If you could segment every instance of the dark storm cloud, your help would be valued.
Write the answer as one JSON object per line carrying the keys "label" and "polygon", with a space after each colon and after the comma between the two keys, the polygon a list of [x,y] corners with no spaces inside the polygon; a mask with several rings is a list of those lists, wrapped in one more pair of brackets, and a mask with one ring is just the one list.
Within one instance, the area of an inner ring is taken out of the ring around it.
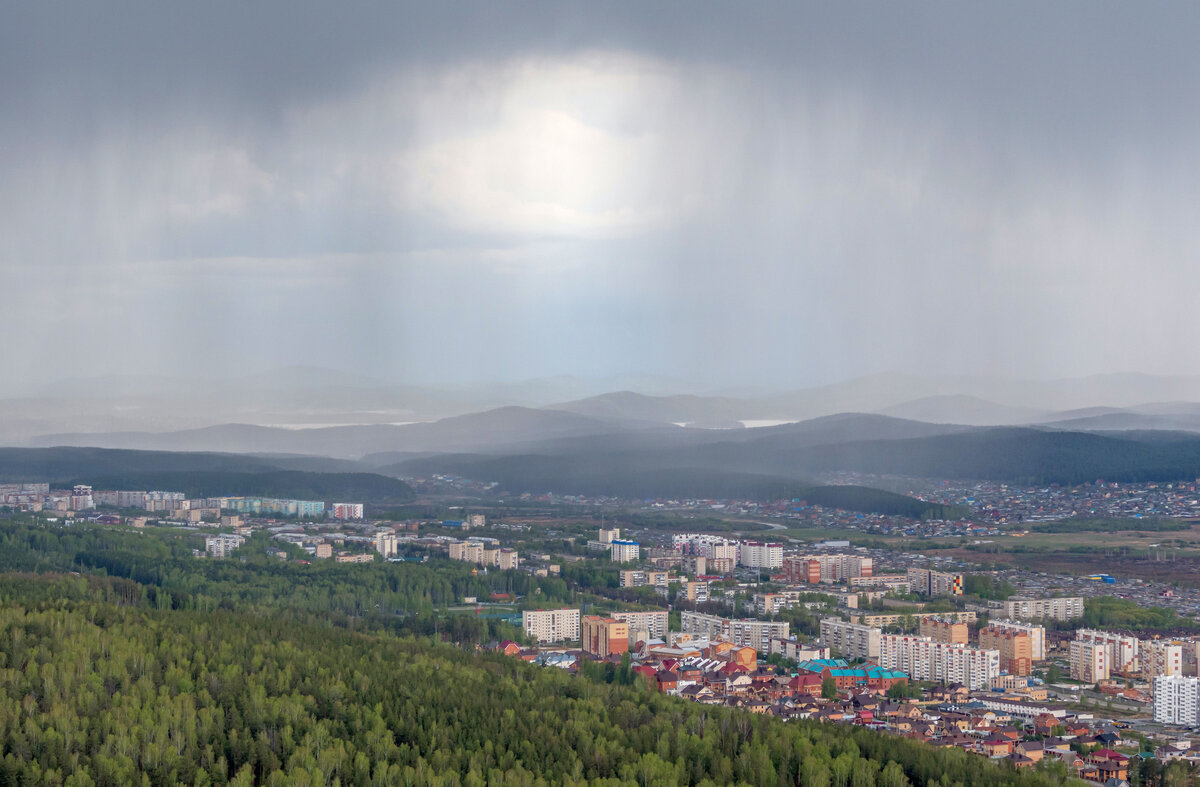
{"label": "dark storm cloud", "polygon": [[1120,367],[1172,372],[1200,361],[1183,337],[1196,333],[1190,294],[1198,288],[1199,59],[1193,55],[1200,13],[1180,5],[1137,4],[655,3],[255,4],[85,3],[9,4],[0,31],[0,281],[11,303],[12,341],[0,357],[15,379],[40,375],[68,349],[78,369],[121,372],[148,356],[171,372],[197,363],[231,369],[306,361],[417,379],[461,379],[653,370],[712,383],[804,384],[884,369],[1057,375]]}

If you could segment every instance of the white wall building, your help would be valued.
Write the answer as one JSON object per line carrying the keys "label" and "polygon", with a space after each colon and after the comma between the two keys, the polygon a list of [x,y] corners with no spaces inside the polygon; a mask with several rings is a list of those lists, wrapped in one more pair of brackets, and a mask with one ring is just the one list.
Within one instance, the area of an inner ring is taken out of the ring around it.
{"label": "white wall building", "polygon": [[771,622],[742,619],[728,619],[684,610],[681,614],[681,631],[694,636],[711,640],[723,637],[739,646],[753,647],[763,653],[770,653],[770,639],[775,638],[785,638],[789,636],[790,625],[785,622]]}
{"label": "white wall building", "polygon": [[668,619],[669,613],[665,611],[628,611],[626,612],[613,612],[608,616],[616,620],[627,624],[630,632],[630,643],[634,641],[634,632],[644,632],[652,638],[661,638],[665,639],[668,628]]}
{"label": "white wall building", "polygon": [[610,554],[611,558],[614,562],[623,563],[638,561],[640,554],[640,548],[638,542],[618,539],[614,539],[610,545]]}
{"label": "white wall building", "polygon": [[959,643],[936,642],[927,637],[907,635],[885,634],[880,637],[879,663],[883,668],[907,672],[913,679],[949,683],[959,683],[974,691],[986,688],[992,680],[1000,675],[1000,655],[998,650],[975,648]]}
{"label": "white wall building", "polygon": [[1108,658],[1109,670],[1122,673],[1135,673],[1140,671],[1140,641],[1135,637],[1122,635],[1106,631],[1086,629],[1078,629],[1075,639],[1079,641],[1095,642],[1104,645],[1108,650]]}
{"label": "white wall building", "polygon": [[878,659],[880,655],[880,644],[881,630],[870,626],[847,622],[837,618],[826,618],[821,620],[820,629],[821,644],[841,657],[848,659]]}
{"label": "white wall building", "polygon": [[776,543],[766,543],[754,541],[748,541],[740,543],[740,565],[751,568],[766,569],[777,569],[782,567],[783,561],[783,545]]}
{"label": "white wall building", "polygon": [[580,609],[565,609],[551,610],[527,610],[522,612],[522,620],[524,631],[540,643],[550,643],[564,641],[578,641],[580,637]]}
{"label": "white wall building", "polygon": [[395,532],[388,530],[380,531],[375,534],[374,545],[375,550],[381,554],[384,559],[394,557],[398,551],[398,540]]}
{"label": "white wall building", "polygon": [[205,542],[206,552],[210,557],[217,558],[225,558],[234,550],[241,546],[246,541],[243,536],[231,534],[220,534],[216,536],[206,537]]}
{"label": "white wall building", "polygon": [[1083,597],[1042,598],[1020,597],[1013,597],[1005,601],[991,603],[992,607],[1001,610],[1004,618],[1022,620],[1035,620],[1046,618],[1064,621],[1082,617],[1084,610]]}
{"label": "white wall building", "polygon": [[1200,701],[1200,678],[1177,676],[1159,676],[1154,679],[1153,690],[1154,697],[1153,704],[1154,719],[1156,723],[1193,727],[1199,725],[1198,708]]}

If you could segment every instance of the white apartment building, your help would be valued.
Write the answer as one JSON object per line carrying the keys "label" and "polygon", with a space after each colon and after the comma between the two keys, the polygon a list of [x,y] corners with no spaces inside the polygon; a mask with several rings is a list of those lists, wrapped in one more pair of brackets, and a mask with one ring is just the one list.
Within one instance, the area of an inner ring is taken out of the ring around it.
{"label": "white apartment building", "polygon": [[1200,703],[1200,677],[1168,676],[1163,675],[1153,679],[1153,711],[1155,723],[1192,727],[1200,725],[1200,715],[1197,710]]}
{"label": "white apartment building", "polygon": [[378,552],[386,559],[395,556],[398,551],[398,540],[395,532],[388,530],[376,532],[374,541],[375,549]]}
{"label": "white apartment building", "polygon": [[638,561],[640,554],[640,547],[638,542],[625,540],[614,539],[610,545],[610,556],[613,561],[619,563],[624,563]]}
{"label": "white apartment building", "polygon": [[764,653],[770,653],[770,639],[775,638],[788,638],[790,626],[787,622],[771,622],[742,619],[728,619],[694,612],[682,611],[681,616],[681,632],[700,638],[711,640],[723,638],[739,646],[752,647]]}
{"label": "white apartment building", "polygon": [[1078,629],[1076,633],[1076,640],[1081,641],[1095,642],[1103,645],[1108,649],[1108,663],[1110,672],[1133,673],[1140,671],[1139,654],[1139,640],[1135,637],[1122,635],[1111,632],[1087,629]]}
{"label": "white apartment building", "polygon": [[668,583],[669,572],[665,571],[647,571],[634,569],[619,571],[619,587],[636,587],[647,586],[666,587]]}
{"label": "white apartment building", "polygon": [[1150,680],[1153,688],[1153,679],[1159,676],[1182,676],[1184,672],[1184,643],[1179,641],[1163,640],[1143,640],[1141,644],[1140,657],[1143,677]]}
{"label": "white apartment building", "polygon": [[244,536],[229,534],[220,534],[216,536],[206,537],[205,542],[206,553],[211,557],[216,558],[225,558],[233,551],[242,545],[245,541]]}
{"label": "white apartment building", "polygon": [[1000,655],[998,650],[975,648],[959,643],[934,642],[931,638],[908,635],[884,634],[880,638],[879,663],[883,668],[904,671],[914,679],[946,683],[959,683],[973,690],[983,689],[1000,674]]}
{"label": "white apartment building", "polygon": [[845,659],[878,659],[880,655],[881,629],[860,624],[850,623],[837,618],[826,618],[821,620],[820,629],[821,644]]}
{"label": "white apartment building", "polygon": [[599,536],[598,541],[603,544],[610,544],[614,541],[620,539],[620,528],[613,528],[609,529],[601,528],[598,532]]}
{"label": "white apartment building", "polygon": [[668,619],[669,613],[665,611],[636,611],[632,612],[613,612],[608,616],[616,620],[627,624],[630,634],[630,642],[634,642],[634,632],[643,632],[652,638],[665,639],[668,628]]}
{"label": "white apartment building", "polygon": [[540,643],[550,643],[564,641],[578,641],[580,637],[580,609],[563,609],[551,610],[527,610],[522,612],[522,622],[525,633],[534,638]]}
{"label": "white apartment building", "polygon": [[331,507],[331,514],[334,519],[345,520],[359,520],[363,519],[364,513],[364,507],[362,503],[333,503]]}
{"label": "white apartment building", "polygon": [[1027,634],[1030,638],[1031,646],[1031,654],[1030,658],[1034,661],[1042,661],[1046,659],[1046,631],[1043,626],[1004,619],[995,619],[990,621],[990,626],[1004,631]]}
{"label": "white apartment building", "polygon": [[1064,621],[1082,617],[1084,610],[1083,597],[1042,598],[1020,597],[1013,597],[1003,602],[993,602],[990,606],[1000,610],[1005,618],[1021,620],[1035,620],[1046,618]]}
{"label": "white apartment building", "polygon": [[1092,684],[1110,678],[1111,663],[1109,659],[1109,648],[1103,643],[1076,639],[1069,644],[1070,678]]}
{"label": "white apartment building", "polygon": [[783,545],[776,543],[766,543],[754,541],[747,541],[740,544],[740,555],[739,559],[740,565],[750,568],[767,569],[777,569],[782,567],[783,561]]}
{"label": "white apartment building", "polygon": [[673,546],[681,551],[682,555],[697,555],[712,559],[726,559],[731,560],[736,564],[738,557],[738,544],[722,537],[708,534],[675,534],[673,538]]}

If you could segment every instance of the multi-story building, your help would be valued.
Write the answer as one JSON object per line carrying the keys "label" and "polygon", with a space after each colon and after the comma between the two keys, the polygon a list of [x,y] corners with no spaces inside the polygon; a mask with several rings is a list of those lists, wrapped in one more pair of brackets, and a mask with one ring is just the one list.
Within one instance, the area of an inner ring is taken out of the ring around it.
{"label": "multi-story building", "polygon": [[680,550],[682,555],[697,555],[712,558],[723,558],[732,559],[736,564],[738,557],[738,547],[736,543],[722,537],[708,534],[674,534],[673,539],[673,545]]}
{"label": "multi-story building", "polygon": [[625,653],[629,651],[629,628],[627,624],[616,619],[599,616],[584,616],[580,622],[580,639],[583,652],[600,658]]}
{"label": "multi-story building", "polygon": [[334,519],[345,520],[362,520],[364,513],[364,508],[362,503],[333,503],[331,506],[331,514]]}
{"label": "multi-story building", "polygon": [[741,647],[752,647],[758,652],[769,653],[771,638],[788,638],[790,625],[785,622],[771,622],[742,619],[728,619],[694,612],[682,611],[681,616],[681,632],[709,639],[724,638]]}
{"label": "multi-story building", "polygon": [[316,558],[323,559],[327,559],[332,558],[332,545],[328,543],[321,543],[314,546],[313,553]]}
{"label": "multi-story building", "polygon": [[216,536],[206,537],[205,542],[206,553],[211,557],[216,558],[226,558],[231,552],[239,547],[245,542],[245,538],[239,535],[229,534],[220,534]]}
{"label": "multi-story building", "polygon": [[623,570],[619,572],[619,587],[661,586],[666,587],[668,583],[668,571],[647,571],[635,569],[633,570]]}
{"label": "multi-story building", "polygon": [[335,558],[335,562],[340,563],[369,563],[374,562],[374,555],[370,553],[354,553],[350,554],[343,554],[339,555]]}
{"label": "multi-story building", "polygon": [[1077,639],[1070,642],[1069,647],[1070,675],[1072,679],[1091,684],[1108,679],[1110,675],[1109,648],[1103,643]]}
{"label": "multi-story building", "polygon": [[[321,501],[313,501],[251,497],[224,497],[215,499],[219,508],[254,515],[269,515],[308,518],[323,518],[325,514],[325,503]],[[179,502],[183,500],[182,493],[147,492],[146,497],[146,510],[176,510],[179,506],[173,505],[176,498],[159,498],[158,495],[180,495]],[[154,507],[160,502],[171,507],[164,509]]]}
{"label": "multi-story building", "polygon": [[908,673],[913,679],[947,683],[960,683],[972,691],[987,687],[1000,671],[998,651],[971,647],[967,645],[935,642],[927,637],[893,634],[885,634],[880,637],[879,664],[886,669],[897,670]]}
{"label": "multi-story building", "polygon": [[611,618],[628,624],[630,640],[635,641],[639,638],[665,638],[667,633],[669,612],[665,611],[627,611],[611,613]]}
{"label": "multi-story building", "polygon": [[639,560],[640,548],[638,542],[618,539],[613,539],[610,544],[610,556],[613,561],[619,563],[633,562]]}
{"label": "multi-story building", "polygon": [[522,612],[522,622],[525,633],[534,638],[540,643],[550,643],[564,641],[577,641],[580,637],[580,609],[562,609],[550,610],[527,610]]}
{"label": "multi-story building", "polygon": [[706,581],[689,581],[684,583],[681,589],[686,599],[691,602],[696,603],[703,603],[708,601],[710,597],[709,592],[709,583]]}
{"label": "multi-story building", "polygon": [[1035,663],[1046,659],[1046,630],[1042,625],[1031,624],[1010,620],[1000,619],[990,619],[989,626],[994,629],[1024,633],[1029,635],[1031,648],[1030,657]]}
{"label": "multi-story building", "polygon": [[464,521],[464,527],[469,528],[481,528],[486,526],[486,516],[483,514],[469,514]]}
{"label": "multi-story building", "polygon": [[1000,670],[1012,676],[1027,676],[1032,674],[1032,639],[1029,633],[1005,628],[988,626],[979,631],[979,647],[983,649],[997,650],[1000,655]]}
{"label": "multi-story building", "polygon": [[519,566],[519,556],[516,550],[509,548],[502,548],[497,550],[497,554],[493,565],[502,570],[516,570]]}
{"label": "multi-story building", "polygon": [[782,566],[784,579],[790,583],[812,583],[845,581],[854,581],[873,576],[873,558],[858,555],[834,553],[784,557]]}
{"label": "multi-story building", "polygon": [[1153,687],[1153,679],[1159,676],[1182,676],[1184,672],[1184,643],[1178,641],[1155,639],[1157,640],[1142,640],[1140,647],[1140,658],[1143,677],[1151,681]]}
{"label": "multi-story building", "polygon": [[857,587],[872,588],[878,588],[888,591],[911,592],[907,574],[888,574],[874,575],[867,577],[861,577],[850,580],[850,584]]}
{"label": "multi-story building", "polygon": [[766,594],[755,594],[753,598],[756,613],[762,615],[775,615],[788,606],[790,605],[787,598],[784,594],[772,593]]}
{"label": "multi-story building", "polygon": [[878,628],[847,622],[837,618],[824,618],[820,624],[820,632],[821,644],[845,659],[878,659],[880,655],[880,642],[881,632]]}
{"label": "multi-story building", "polygon": [[787,658],[798,662],[812,660],[822,660],[830,658],[830,648],[802,642],[795,639],[787,638],[772,638],[769,645],[771,654],[779,654]]}
{"label": "multi-story building", "polygon": [[1160,675],[1153,679],[1153,707],[1154,721],[1161,724],[1194,727],[1200,725],[1200,678],[1194,677]]}
{"label": "multi-story building", "polygon": [[850,613],[850,617],[853,622],[875,627],[894,626],[902,625],[914,619],[919,619],[927,617],[939,617],[957,622],[972,623],[977,620],[977,613],[971,610],[935,613]]}
{"label": "multi-story building", "polygon": [[783,554],[783,545],[778,543],[766,543],[754,541],[745,541],[740,544],[740,555],[739,559],[740,565],[750,568],[767,569],[775,569],[782,566]]}
{"label": "multi-story building", "polygon": [[683,571],[692,576],[700,576],[708,573],[708,558],[701,555],[687,555],[682,558],[681,564]]}
{"label": "multi-story building", "polygon": [[968,627],[966,623],[938,616],[929,616],[919,618],[919,636],[928,637],[935,642],[968,644]]}
{"label": "multi-story building", "polygon": [[950,595],[961,596],[963,591],[963,578],[961,574],[944,573],[926,569],[908,569],[907,577],[911,592],[926,596],[946,596]]}
{"label": "multi-story building", "polygon": [[1005,601],[992,602],[988,605],[999,611],[1004,618],[1020,620],[1039,620],[1045,618],[1064,621],[1082,617],[1084,610],[1083,597],[1040,598],[1024,597],[1012,597]]}
{"label": "multi-story building", "polygon": [[398,540],[394,531],[388,530],[376,532],[374,542],[375,550],[381,554],[385,560],[396,555],[398,551]]}
{"label": "multi-story building", "polygon": [[1108,665],[1110,671],[1126,674],[1140,672],[1139,653],[1139,640],[1135,637],[1122,635],[1111,632],[1087,629],[1080,629],[1075,632],[1076,640],[1093,642],[1103,644],[1108,650]]}
{"label": "multi-story building", "polygon": [[448,547],[450,559],[480,564],[483,562],[484,544],[477,542],[468,542],[451,542]]}

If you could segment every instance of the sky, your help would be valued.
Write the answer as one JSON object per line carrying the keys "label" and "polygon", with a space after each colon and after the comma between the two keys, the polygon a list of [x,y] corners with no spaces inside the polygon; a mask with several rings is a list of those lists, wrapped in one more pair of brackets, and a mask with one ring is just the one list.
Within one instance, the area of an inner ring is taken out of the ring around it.
{"label": "sky", "polygon": [[301,363],[410,383],[656,375],[704,386],[802,387],[888,371],[1050,378],[1120,371],[1200,375],[1200,57],[1200,9],[1179,3],[608,3],[118,2],[5,3],[0,8],[0,362],[8,387],[45,379],[110,374],[237,375]]}

